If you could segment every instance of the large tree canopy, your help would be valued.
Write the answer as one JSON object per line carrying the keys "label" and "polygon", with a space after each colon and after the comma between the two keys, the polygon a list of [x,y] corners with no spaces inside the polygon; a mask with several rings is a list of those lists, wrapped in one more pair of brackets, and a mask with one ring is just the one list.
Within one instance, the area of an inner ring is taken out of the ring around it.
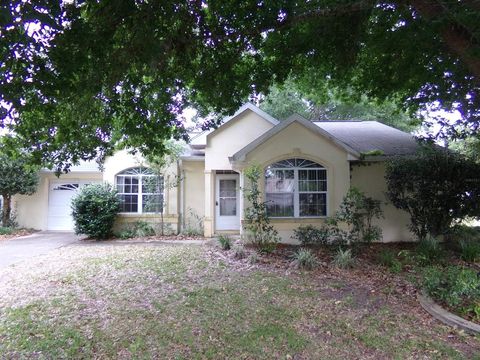
{"label": "large tree canopy", "polygon": [[405,131],[412,131],[419,126],[419,120],[403,109],[392,99],[387,99],[380,101],[370,99],[364,94],[358,95],[350,88],[343,89],[332,86],[328,80],[322,83],[311,84],[310,79],[305,77],[295,80],[289,78],[282,84],[275,84],[270,88],[267,96],[260,97],[260,108],[279,120],[283,120],[296,113],[310,120],[321,120],[325,121],[340,120],[357,120],[370,121],[375,120]]}
{"label": "large tree canopy", "polygon": [[14,0],[0,2],[0,97],[3,123],[14,124],[16,141],[29,148],[37,158],[63,167],[80,158],[91,158],[108,153],[118,144],[156,152],[161,151],[165,138],[185,136],[180,116],[185,107],[193,105],[205,113],[225,114],[234,110],[253,93],[265,92],[273,82],[283,82],[288,76],[302,75],[350,87],[373,98],[390,98],[394,96],[407,106],[425,106],[431,104],[457,109],[463,115],[460,123],[446,127],[448,135],[457,135],[459,127],[476,132],[479,126],[480,40],[480,7],[476,0],[408,0],[380,1],[314,0],[310,1],[266,0],[141,1],[137,0]]}

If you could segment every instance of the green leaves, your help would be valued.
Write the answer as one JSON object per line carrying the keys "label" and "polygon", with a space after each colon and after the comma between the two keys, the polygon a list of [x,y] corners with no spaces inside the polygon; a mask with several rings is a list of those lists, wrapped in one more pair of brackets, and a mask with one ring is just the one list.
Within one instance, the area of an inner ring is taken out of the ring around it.
{"label": "green leaves", "polygon": [[209,125],[214,125],[219,117],[235,110],[253,94],[264,93],[273,82],[281,83],[290,76],[329,80],[329,87],[350,88],[372,100],[392,99],[415,110],[433,103],[445,108],[457,109],[463,117],[455,132],[448,122],[444,122],[448,135],[458,136],[457,130],[476,133],[480,122],[478,112],[479,105],[478,32],[478,9],[449,1],[438,14],[425,11],[424,0],[409,3],[399,2],[320,0],[306,2],[245,0],[237,1],[212,0],[199,2],[113,0],[72,2],[15,0],[0,6],[0,104],[2,121],[9,123],[13,117],[18,146],[28,148],[38,162],[53,163],[64,169],[79,159],[101,158],[118,146],[137,148],[144,153],[164,151],[164,140],[186,138],[186,130],[181,115],[186,107],[195,106],[202,115],[210,113],[214,115]]}
{"label": "green leaves", "polygon": [[5,154],[0,154],[0,194],[11,196],[18,194],[27,195],[31,195],[36,191],[39,178],[38,177],[38,169],[30,165],[25,158],[9,156]]}
{"label": "green leaves", "polygon": [[107,239],[112,233],[113,224],[120,209],[120,200],[114,188],[106,184],[93,184],[82,187],[78,194],[72,199],[72,213],[75,223],[75,232],[78,234],[84,234],[95,239]]}
{"label": "green leaves", "polygon": [[444,234],[452,224],[468,217],[476,217],[480,215],[480,165],[471,160],[449,150],[427,147],[413,157],[395,159],[387,164],[386,177],[388,187],[387,194],[393,205],[408,212],[411,218],[411,230],[420,239],[425,238],[429,233],[435,236]]}

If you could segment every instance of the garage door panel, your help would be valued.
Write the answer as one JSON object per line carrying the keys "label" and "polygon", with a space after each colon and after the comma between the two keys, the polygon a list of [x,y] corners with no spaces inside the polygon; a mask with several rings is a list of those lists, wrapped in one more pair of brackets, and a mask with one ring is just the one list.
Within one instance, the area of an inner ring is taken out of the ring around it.
{"label": "garage door panel", "polygon": [[76,194],[79,188],[86,185],[100,182],[97,180],[87,180],[83,181],[56,181],[51,183],[49,189],[48,223],[48,230],[55,230],[74,231],[74,222],[72,217],[71,202],[73,198]]}

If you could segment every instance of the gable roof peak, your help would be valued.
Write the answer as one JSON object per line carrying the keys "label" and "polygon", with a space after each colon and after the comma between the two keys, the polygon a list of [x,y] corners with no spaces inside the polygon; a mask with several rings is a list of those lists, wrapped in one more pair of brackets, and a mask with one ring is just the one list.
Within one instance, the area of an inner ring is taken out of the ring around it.
{"label": "gable roof peak", "polygon": [[301,115],[297,113],[294,113],[284,120],[286,123],[286,121],[290,121],[290,122],[298,120],[303,121],[310,121]]}
{"label": "gable roof peak", "polygon": [[246,111],[246,110],[250,110],[271,123],[276,126],[279,122],[279,120],[278,120],[261,109],[252,103],[250,102],[246,102],[231,116],[226,118],[222,124],[226,123],[227,122]]}

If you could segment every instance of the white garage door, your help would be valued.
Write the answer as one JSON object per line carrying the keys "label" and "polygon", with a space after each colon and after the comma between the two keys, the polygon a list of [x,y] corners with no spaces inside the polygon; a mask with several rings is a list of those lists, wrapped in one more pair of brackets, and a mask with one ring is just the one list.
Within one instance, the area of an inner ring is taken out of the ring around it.
{"label": "white garage door", "polygon": [[74,231],[74,223],[71,214],[71,201],[78,189],[82,186],[93,183],[97,183],[99,181],[78,181],[75,180],[71,181],[56,181],[50,183],[49,194],[48,219],[48,230],[55,230]]}

